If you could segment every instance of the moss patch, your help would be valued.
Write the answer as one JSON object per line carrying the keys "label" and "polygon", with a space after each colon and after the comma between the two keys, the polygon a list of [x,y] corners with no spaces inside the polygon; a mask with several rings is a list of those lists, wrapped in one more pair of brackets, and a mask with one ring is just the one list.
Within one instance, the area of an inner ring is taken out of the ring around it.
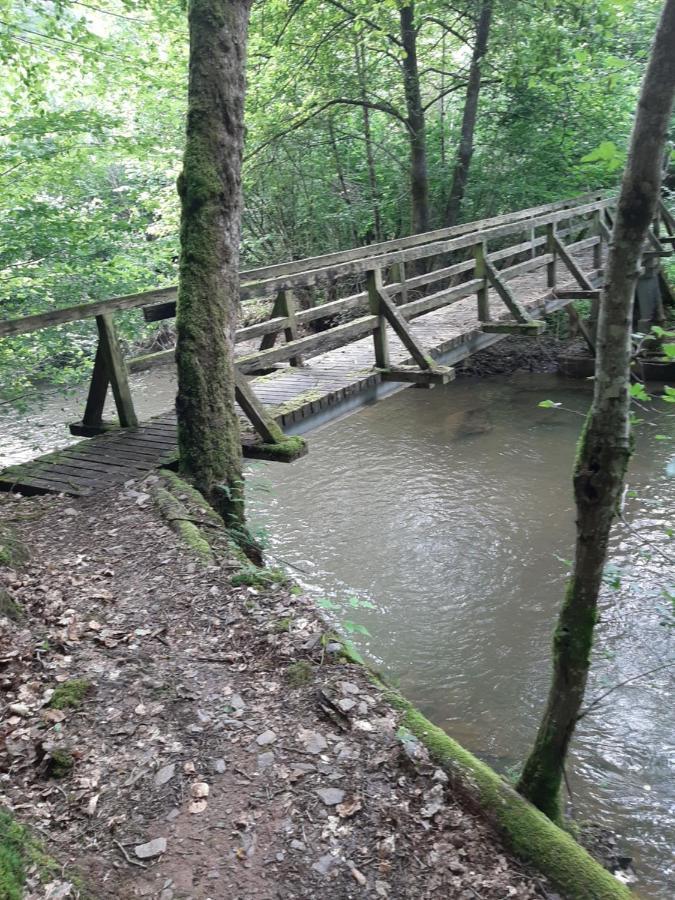
{"label": "moss patch", "polygon": [[[63,874],[62,866],[45,852],[40,842],[35,839],[27,828],[15,821],[9,813],[0,808],[0,900],[21,900],[24,896],[24,889],[27,871],[36,872],[40,882],[44,884]],[[69,873],[68,878],[77,885],[80,897],[84,898],[83,888],[78,877],[73,878]]]}
{"label": "moss patch", "polygon": [[62,749],[53,749],[49,754],[46,765],[46,773],[48,777],[58,779],[67,777],[73,769],[75,762],[73,755],[69,751]]}
{"label": "moss patch", "polygon": [[87,679],[72,679],[59,685],[55,690],[48,704],[51,708],[60,710],[79,707],[87,693],[91,690],[92,685]]}
{"label": "moss patch", "polygon": [[0,588],[0,617],[5,617],[15,622],[20,621],[23,617],[24,611],[21,605],[15,600],[11,596],[6,590]]}
{"label": "moss patch", "polygon": [[314,679],[314,668],[307,660],[300,660],[288,666],[286,673],[290,685],[295,688],[300,687],[309,683]]}
{"label": "moss patch", "polygon": [[186,506],[164,487],[158,486],[152,490],[153,498],[162,516],[178,535],[189,550],[205,565],[212,565],[215,561],[211,547],[194,520],[197,516],[192,516]]}
{"label": "moss patch", "polygon": [[286,462],[290,462],[306,454],[307,452],[307,443],[302,437],[296,436],[286,437],[274,443],[258,443],[251,445],[248,449],[248,455],[252,458],[266,459]]}
{"label": "moss patch", "polygon": [[287,576],[280,569],[266,569],[254,567],[249,564],[243,568],[240,572],[234,575],[230,580],[233,586],[245,586],[262,588],[277,584],[285,584],[287,581]]}
{"label": "moss patch", "polygon": [[520,858],[531,864],[549,878],[568,900],[629,900],[631,892],[599,864],[567,833],[556,826],[543,814],[518,794],[492,770],[455,742],[441,729],[434,725],[396,691],[385,688],[385,696],[392,705],[403,713],[403,726],[425,745],[436,762],[442,766],[451,778],[455,789],[492,820],[508,845]]}
{"label": "moss patch", "polygon": [[27,562],[30,556],[28,549],[23,542],[19,540],[14,530],[6,526],[0,526],[0,566],[18,567]]}

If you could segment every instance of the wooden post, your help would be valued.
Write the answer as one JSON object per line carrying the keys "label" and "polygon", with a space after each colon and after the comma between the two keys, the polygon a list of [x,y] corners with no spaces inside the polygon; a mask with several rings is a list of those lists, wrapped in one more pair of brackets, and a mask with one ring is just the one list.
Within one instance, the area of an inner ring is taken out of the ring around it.
{"label": "wooden post", "polygon": [[375,365],[379,368],[388,369],[390,364],[387,334],[387,322],[381,307],[380,294],[383,288],[381,269],[367,271],[367,288],[370,312],[378,317],[378,323],[373,333],[375,356]]}
{"label": "wooden post", "polygon": [[547,238],[546,245],[546,252],[553,255],[553,260],[547,264],[547,286],[552,289],[555,288],[557,279],[556,274],[556,223],[551,223],[546,226],[546,234]]}
{"label": "wooden post", "polygon": [[96,317],[97,326],[99,334],[99,348],[111,386],[121,427],[136,427],[138,423],[129,385],[126,366],[111,313],[105,313]]}
{"label": "wooden post", "polygon": [[398,293],[399,299],[397,305],[405,305],[408,301],[408,291],[406,279],[405,262],[401,261],[400,263],[394,264],[391,268],[392,283],[396,283],[400,284],[400,289]]}
{"label": "wooden post", "polygon": [[536,258],[536,243],[535,245],[536,237],[536,228],[532,227],[530,230],[531,254],[531,258]]}
{"label": "wooden post", "polygon": [[594,213],[594,233],[599,239],[599,243],[593,246],[593,265],[595,270],[601,269],[603,266],[603,253],[602,242],[603,236],[601,227],[601,215],[599,210]]}
{"label": "wooden post", "polygon": [[486,322],[490,321],[490,316],[488,292],[488,285],[486,263],[486,245],[484,241],[474,245],[474,257],[475,261],[474,270],[474,275],[475,279],[483,279],[483,285],[477,291],[478,320],[482,322]]}
{"label": "wooden post", "polygon": [[[291,291],[286,289],[280,289],[275,299],[270,318],[286,318],[289,322],[283,330],[286,341],[290,342],[296,339],[298,335],[296,317],[296,307],[295,298]],[[272,348],[276,342],[277,332],[264,335],[259,350],[266,350]],[[304,364],[300,356],[289,359],[289,365],[299,367]]]}

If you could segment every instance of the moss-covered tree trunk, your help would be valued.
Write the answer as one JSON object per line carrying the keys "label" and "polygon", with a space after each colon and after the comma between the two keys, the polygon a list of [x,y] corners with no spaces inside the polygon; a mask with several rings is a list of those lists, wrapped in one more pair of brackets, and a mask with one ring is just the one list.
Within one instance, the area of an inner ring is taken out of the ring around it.
{"label": "moss-covered tree trunk", "polygon": [[241,166],[244,132],[245,62],[250,0],[189,0],[190,57],[186,141],[183,170],[178,183],[181,206],[181,247],[177,323],[177,350],[178,392],[176,404],[181,469],[230,524],[243,522],[243,490],[239,425],[235,411],[234,336],[238,306],[239,281],[238,277],[241,206]]}
{"label": "moss-covered tree trunk", "polygon": [[554,668],[551,689],[535,742],[518,784],[518,790],[552,819],[561,818],[560,794],[566,753],[580,712],[588,674],[599,595],[611,527],[619,503],[630,452],[629,387],[633,296],[643,247],[660,192],[661,163],[675,91],[675,0],[666,0],[641,92],[610,248],[606,281],[601,300],[597,337],[596,371],[593,402],[580,442],[574,473],[574,488],[577,511],[577,534],[574,566],[554,636]]}
{"label": "moss-covered tree trunk", "polygon": [[445,226],[454,226],[458,220],[464,196],[474,149],[474,138],[482,76],[481,63],[487,51],[493,8],[492,0],[482,0],[476,31],[475,42],[471,60],[459,142],[452,183],[445,214]]}

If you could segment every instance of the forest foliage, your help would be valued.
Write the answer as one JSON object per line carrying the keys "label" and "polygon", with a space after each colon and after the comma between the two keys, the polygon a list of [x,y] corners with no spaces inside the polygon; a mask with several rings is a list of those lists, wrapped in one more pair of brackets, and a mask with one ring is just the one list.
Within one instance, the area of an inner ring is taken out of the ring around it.
{"label": "forest foliage", "polygon": [[[9,318],[177,282],[179,204],[175,186],[183,153],[188,51],[186,15],[182,0],[0,0],[0,97],[3,125],[0,135],[0,317]],[[418,89],[430,228],[443,226],[452,179],[481,0],[379,0],[267,0],[253,4],[249,45],[242,267],[252,267],[403,235],[411,231],[409,76],[401,27],[403,6],[416,40]],[[508,0],[493,0],[491,29],[484,59],[473,156],[460,219],[467,221],[616,184],[623,163],[639,86],[660,5],[659,0]],[[96,346],[94,324],[86,321],[0,342],[0,394],[17,397],[37,380],[65,384],[81,376]],[[122,336],[128,343],[145,338],[139,315],[118,316]]]}

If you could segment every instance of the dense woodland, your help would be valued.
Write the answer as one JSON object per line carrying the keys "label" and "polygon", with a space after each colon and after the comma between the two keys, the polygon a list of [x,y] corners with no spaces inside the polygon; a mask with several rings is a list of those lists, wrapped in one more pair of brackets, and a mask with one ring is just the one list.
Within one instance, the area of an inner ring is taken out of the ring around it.
{"label": "dense woodland", "polygon": [[[661,3],[656,0],[495,2],[427,0],[403,6],[393,0],[375,4],[359,0],[271,0],[253,4],[249,36],[242,250],[242,268],[316,254],[507,211],[601,187],[615,188],[623,162],[639,85]],[[120,0],[100,6],[70,0],[3,0],[0,24],[3,129],[1,138],[0,311],[7,318],[174,283],[177,279],[179,205],[175,187],[183,151],[188,49],[186,14],[180,1]],[[69,383],[80,377],[91,359],[95,338],[91,321],[1,342],[0,387],[5,399],[23,395],[31,381]],[[147,339],[137,315],[119,319],[126,341]]]}

